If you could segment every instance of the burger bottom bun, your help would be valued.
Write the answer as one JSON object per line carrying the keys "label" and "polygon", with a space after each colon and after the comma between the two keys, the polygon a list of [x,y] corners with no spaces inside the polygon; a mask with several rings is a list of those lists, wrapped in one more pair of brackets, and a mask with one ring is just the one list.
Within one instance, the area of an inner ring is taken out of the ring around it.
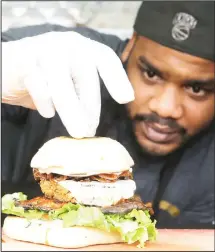
{"label": "burger bottom bun", "polygon": [[62,225],[62,221],[59,220],[55,221],[50,221],[34,220],[29,221],[24,218],[7,216],[4,222],[3,229],[4,234],[13,239],[23,241],[35,243],[39,244],[43,244],[56,247],[67,248],[76,248],[88,246],[92,245],[105,244],[110,244],[122,242],[122,240],[119,234],[114,232],[107,232],[99,229],[87,227],[74,227],[64,228]]}

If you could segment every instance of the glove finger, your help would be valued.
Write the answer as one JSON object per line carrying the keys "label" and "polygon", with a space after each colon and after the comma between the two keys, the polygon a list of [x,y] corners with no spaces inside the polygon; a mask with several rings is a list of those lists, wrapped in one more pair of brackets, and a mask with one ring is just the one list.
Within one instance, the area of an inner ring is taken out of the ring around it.
{"label": "glove finger", "polygon": [[90,136],[88,133],[88,128],[89,128],[87,119],[86,112],[79,99],[75,91],[74,83],[71,78],[69,70],[66,66],[62,66],[59,69],[59,65],[54,63],[50,66],[51,65],[43,63],[43,68],[46,75],[46,79],[48,82],[48,86],[52,99],[54,106],[67,130],[70,135],[76,138],[81,138]]}
{"label": "glove finger", "polygon": [[102,79],[108,91],[114,100],[121,104],[127,103],[133,101],[134,99],[134,91],[125,71],[119,58],[114,51],[110,48],[102,44],[96,42],[92,42],[96,44],[93,45],[96,51],[95,57],[96,59],[97,68]]}
{"label": "glove finger", "polygon": [[99,77],[95,64],[88,58],[83,61],[81,55],[78,56],[75,61],[71,62],[71,73],[76,93],[84,110],[87,120],[88,124],[88,133],[90,136],[94,136],[99,123],[101,108],[100,82]]}
{"label": "glove finger", "polygon": [[32,99],[34,104],[40,115],[46,118],[50,118],[54,116],[55,114],[55,110],[46,81],[40,70],[38,68],[34,68],[34,72],[33,70],[24,80],[24,83],[27,90]]}

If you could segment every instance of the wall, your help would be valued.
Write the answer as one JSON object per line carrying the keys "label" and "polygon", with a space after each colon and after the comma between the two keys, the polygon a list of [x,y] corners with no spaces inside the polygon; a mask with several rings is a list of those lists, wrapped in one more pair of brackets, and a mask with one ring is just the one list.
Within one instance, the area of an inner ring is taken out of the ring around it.
{"label": "wall", "polygon": [[2,1],[2,31],[6,30],[11,27],[16,27],[28,25],[39,24],[48,22],[67,26],[84,25],[97,29],[101,29],[106,32],[117,33],[126,35],[131,34],[133,23],[135,19],[137,11],[142,1],[114,1],[116,2],[108,1]]}

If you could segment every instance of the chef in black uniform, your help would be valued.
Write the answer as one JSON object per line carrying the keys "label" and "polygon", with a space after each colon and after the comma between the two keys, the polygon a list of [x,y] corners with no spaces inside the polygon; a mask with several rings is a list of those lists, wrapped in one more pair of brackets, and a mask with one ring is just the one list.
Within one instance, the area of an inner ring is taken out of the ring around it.
{"label": "chef in black uniform", "polygon": [[152,202],[155,210],[155,217],[160,228],[214,228],[214,95],[215,85],[214,62],[214,1],[144,1],[139,10],[134,25],[134,33],[130,39],[124,40],[112,35],[103,34],[88,28],[71,28],[48,24],[11,29],[2,33],[2,142],[2,194],[21,191],[32,197],[40,194],[39,186],[34,182],[30,165],[31,158],[47,140],[59,136],[87,137],[96,135],[110,137],[119,141],[128,149],[135,162],[133,171],[137,186],[137,192],[144,202]]}

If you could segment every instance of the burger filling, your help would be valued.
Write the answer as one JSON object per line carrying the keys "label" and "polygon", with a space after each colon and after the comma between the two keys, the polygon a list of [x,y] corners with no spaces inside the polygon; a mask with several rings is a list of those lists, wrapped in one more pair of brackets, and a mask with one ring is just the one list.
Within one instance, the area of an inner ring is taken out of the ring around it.
{"label": "burger filling", "polygon": [[117,174],[104,174],[94,175],[87,177],[76,177],[60,175],[51,173],[52,174],[41,173],[35,168],[33,172],[35,180],[39,182],[42,191],[47,198],[54,199],[61,202],[71,202],[80,204],[97,206],[101,207],[105,207],[113,205],[123,199],[128,199],[133,197],[136,189],[136,184],[132,179],[132,175],[129,171],[125,171],[121,173]]}
{"label": "burger filling", "polygon": [[[116,214],[124,214],[129,212],[134,209],[143,210],[148,210],[152,216],[153,212],[151,204],[144,204],[138,196],[135,196],[129,199],[123,200],[122,200],[115,205],[114,205],[107,207],[101,207],[100,209],[103,213]],[[54,210],[59,209],[68,203],[66,202],[61,202],[51,199],[49,199],[45,197],[37,197],[30,200],[16,201],[14,203],[16,207],[22,207],[26,210],[36,210],[48,212]]]}

